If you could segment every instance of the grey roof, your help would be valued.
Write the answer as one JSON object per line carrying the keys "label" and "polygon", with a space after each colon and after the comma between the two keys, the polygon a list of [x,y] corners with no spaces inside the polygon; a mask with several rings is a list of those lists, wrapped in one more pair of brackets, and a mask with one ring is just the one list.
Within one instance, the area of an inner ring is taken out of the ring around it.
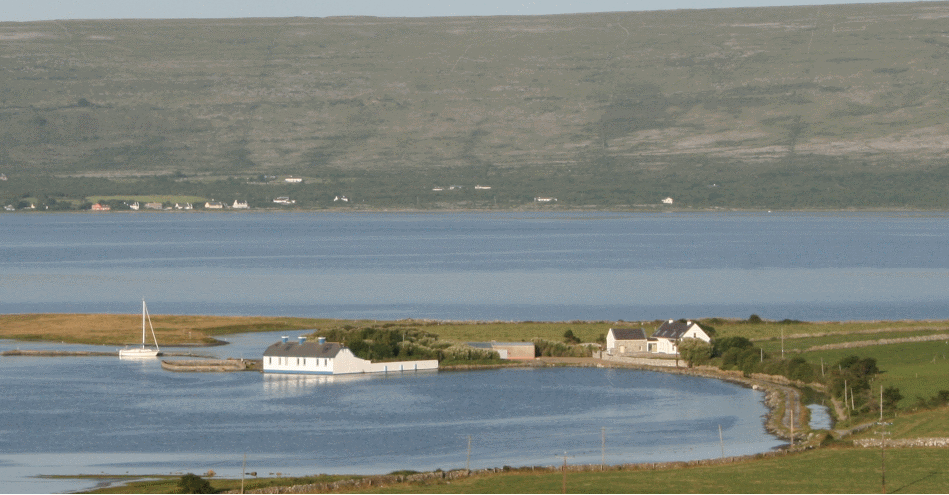
{"label": "grey roof", "polygon": [[694,325],[698,325],[694,322],[690,321],[686,322],[667,320],[653,333],[652,337],[660,337],[674,340],[679,339]]}
{"label": "grey roof", "polygon": [[644,329],[640,328],[610,328],[616,340],[646,340]]}
{"label": "grey roof", "polygon": [[264,356],[302,357],[333,358],[338,354],[343,347],[337,343],[329,343],[307,342],[300,344],[296,342],[281,342],[270,345],[264,352]]}

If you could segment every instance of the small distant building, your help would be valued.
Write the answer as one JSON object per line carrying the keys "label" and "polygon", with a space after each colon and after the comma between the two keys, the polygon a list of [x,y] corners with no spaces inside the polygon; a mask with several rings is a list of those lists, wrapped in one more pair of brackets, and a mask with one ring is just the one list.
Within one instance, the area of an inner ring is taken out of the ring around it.
{"label": "small distant building", "polygon": [[444,191],[444,188],[442,187],[435,187],[431,189],[433,190],[432,191],[440,192],[438,191]]}
{"label": "small distant building", "polygon": [[486,186],[476,185],[475,188],[477,190],[490,190],[491,188],[491,186]]}
{"label": "small distant building", "polygon": [[7,181],[8,179],[6,175],[2,173],[0,173],[0,181]]}
{"label": "small distant building", "polygon": [[243,201],[235,200],[233,204],[232,208],[237,209],[249,209],[249,204],[245,201]]}
{"label": "small distant building", "polygon": [[655,341],[656,348],[649,352],[654,352],[668,354],[676,354],[678,351],[677,346],[677,342],[683,339],[690,338],[694,338],[699,339],[705,342],[710,342],[711,338],[698,324],[689,320],[683,321],[667,320],[653,333],[652,337]]}
{"label": "small distant building", "polygon": [[162,203],[156,202],[147,202],[149,203],[145,203],[144,207],[145,209],[156,210],[162,210],[163,206]]}
{"label": "small distant building", "polygon": [[177,210],[192,210],[194,206],[190,203],[176,203],[174,207]]}
{"label": "small distant building", "polygon": [[140,209],[140,203],[136,201],[130,204],[129,203],[129,208],[136,211]]}
{"label": "small distant building", "polygon": [[263,354],[263,372],[268,373],[302,374],[333,375],[367,373],[389,373],[411,371],[438,370],[438,360],[388,362],[376,363],[356,357],[352,351],[338,343],[329,343],[321,336],[317,342],[308,342],[301,335],[296,342],[289,341],[289,337],[282,337],[280,341],[268,347]]}
{"label": "small distant building", "polygon": [[[610,328],[606,337],[606,349],[608,354],[613,355],[623,355],[650,352],[648,344],[651,340],[646,337],[644,329],[640,328]],[[653,338],[651,342],[656,342]]]}
{"label": "small distant building", "polygon": [[535,359],[536,352],[535,345],[531,342],[498,342],[492,341],[490,342],[468,342],[467,345],[474,348],[491,350],[497,352],[502,360],[524,360]]}
{"label": "small distant building", "polygon": [[15,211],[15,207],[12,205],[5,205],[4,208],[4,210],[9,211]]}
{"label": "small distant building", "polygon": [[302,183],[304,179],[300,178],[291,176],[284,180],[288,183]]}
{"label": "small distant building", "polygon": [[663,199],[660,201],[664,204],[673,204],[674,202],[673,198],[669,197],[667,197]]}
{"label": "small distant building", "polygon": [[218,201],[212,201],[214,200],[205,203],[205,209],[222,209],[224,208],[224,204],[222,202]]}
{"label": "small distant building", "polygon": [[278,204],[282,204],[286,205],[295,204],[296,200],[292,200],[288,197],[278,197],[273,200],[274,203]]}
{"label": "small distant building", "polygon": [[333,201],[335,202],[340,201],[345,202],[349,202],[349,199],[345,196],[337,195],[339,196],[335,196]]}
{"label": "small distant building", "polygon": [[92,205],[91,210],[92,211],[110,211],[111,207],[110,206],[106,204],[97,203]]}
{"label": "small distant building", "polygon": [[557,202],[557,198],[549,197],[536,197],[535,196],[534,201],[540,203],[544,203]]}

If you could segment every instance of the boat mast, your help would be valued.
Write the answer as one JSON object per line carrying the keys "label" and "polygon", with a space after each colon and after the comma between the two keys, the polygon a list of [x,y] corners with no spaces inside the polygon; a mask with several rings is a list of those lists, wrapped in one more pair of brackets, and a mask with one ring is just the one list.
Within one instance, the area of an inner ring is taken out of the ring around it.
{"label": "boat mast", "polygon": [[143,299],[143,348],[144,346],[145,335],[144,318],[147,317],[148,319],[148,323],[153,337],[153,341],[155,342],[156,351],[160,351],[155,334],[153,326],[150,320],[150,314],[149,316],[146,307],[145,309],[145,304]]}
{"label": "boat mast", "polygon": [[142,324],[142,347],[144,350],[145,346],[146,334],[145,330],[146,330],[145,324],[146,318],[146,308],[145,301],[143,298]]}

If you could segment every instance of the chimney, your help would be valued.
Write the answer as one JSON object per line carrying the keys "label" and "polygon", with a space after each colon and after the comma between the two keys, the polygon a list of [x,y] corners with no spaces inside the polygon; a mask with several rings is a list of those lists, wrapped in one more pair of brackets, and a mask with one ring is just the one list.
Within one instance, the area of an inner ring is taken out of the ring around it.
{"label": "chimney", "polygon": [[304,336],[298,336],[298,343],[301,345],[305,343],[306,339],[306,337]]}
{"label": "chimney", "polygon": [[281,339],[282,343],[287,343],[289,338],[288,336],[282,336]]}
{"label": "chimney", "polygon": [[318,343],[321,344],[325,344],[326,342],[326,338],[321,336],[322,337],[318,337]]}

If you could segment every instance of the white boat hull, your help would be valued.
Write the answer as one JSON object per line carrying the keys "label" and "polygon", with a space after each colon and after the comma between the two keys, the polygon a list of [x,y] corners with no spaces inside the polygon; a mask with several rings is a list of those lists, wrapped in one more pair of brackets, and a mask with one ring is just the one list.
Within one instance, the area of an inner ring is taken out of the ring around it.
{"label": "white boat hull", "polygon": [[123,349],[119,350],[119,357],[122,358],[134,359],[149,358],[156,358],[161,354],[160,351],[154,349],[140,348],[133,348],[129,349]]}

